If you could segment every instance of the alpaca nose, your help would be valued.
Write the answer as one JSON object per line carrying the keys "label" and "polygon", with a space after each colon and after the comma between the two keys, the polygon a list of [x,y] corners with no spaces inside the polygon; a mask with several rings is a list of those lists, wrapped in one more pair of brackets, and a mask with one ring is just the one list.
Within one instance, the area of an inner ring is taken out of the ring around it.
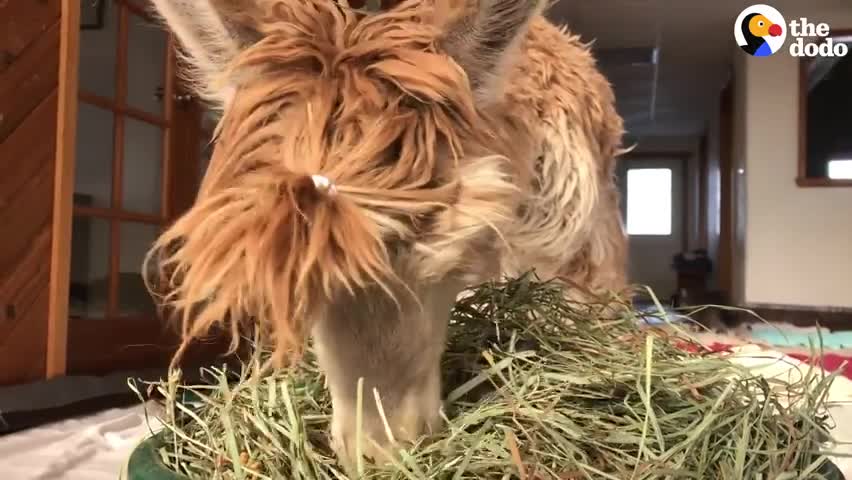
{"label": "alpaca nose", "polygon": [[781,26],[777,24],[772,24],[774,25],[770,26],[769,31],[770,35],[774,37],[780,36],[782,34],[782,30]]}

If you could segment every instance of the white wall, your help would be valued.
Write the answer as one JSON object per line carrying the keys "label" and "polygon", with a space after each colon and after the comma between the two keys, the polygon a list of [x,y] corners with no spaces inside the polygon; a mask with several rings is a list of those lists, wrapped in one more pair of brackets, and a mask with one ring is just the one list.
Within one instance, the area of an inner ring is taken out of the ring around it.
{"label": "white wall", "polygon": [[[745,194],[738,203],[743,207],[744,245],[741,267],[742,284],[739,290],[745,303],[852,308],[852,188],[800,188],[796,184],[798,141],[798,61],[784,52],[765,58],[751,58],[738,51],[734,53],[737,60],[737,89],[743,92],[737,99],[735,130],[735,162],[740,161],[745,170],[743,175]],[[826,21],[834,28],[852,27],[852,7],[843,12],[831,12],[821,18],[808,11],[811,20]]]}

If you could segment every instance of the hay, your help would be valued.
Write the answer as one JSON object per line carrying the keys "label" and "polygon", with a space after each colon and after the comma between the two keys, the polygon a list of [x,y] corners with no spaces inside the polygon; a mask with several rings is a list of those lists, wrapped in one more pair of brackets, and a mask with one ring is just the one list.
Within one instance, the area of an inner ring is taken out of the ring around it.
{"label": "hay", "polygon": [[[673,334],[671,329],[637,328],[639,313],[627,307],[616,317],[612,304],[580,304],[565,300],[560,286],[525,276],[503,282],[482,285],[456,304],[446,362],[448,393],[445,430],[399,452],[394,467],[378,467],[364,463],[358,465],[361,478],[404,479],[510,479],[538,480],[687,478],[698,479],[829,479],[827,457],[820,451],[829,429],[825,399],[834,375],[804,371],[800,382],[789,384],[762,378],[717,355],[686,352],[682,345],[695,345],[685,332]],[[312,356],[294,371],[255,375],[262,358],[259,353],[240,373],[212,367],[204,373],[211,379],[210,385],[182,385],[178,375],[153,386],[167,399],[161,459],[173,469],[193,479],[351,479],[336,463],[325,438],[331,404]],[[363,392],[363,401],[373,401],[373,392]]]}

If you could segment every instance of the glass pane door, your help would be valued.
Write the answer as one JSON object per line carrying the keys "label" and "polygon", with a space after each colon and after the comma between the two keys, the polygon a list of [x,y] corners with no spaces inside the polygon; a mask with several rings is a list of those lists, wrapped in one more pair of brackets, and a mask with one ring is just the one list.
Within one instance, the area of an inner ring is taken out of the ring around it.
{"label": "glass pane door", "polygon": [[172,43],[169,33],[147,16],[147,5],[131,0],[99,0],[106,2],[103,28],[80,30],[80,85],[71,269],[70,314],[73,319],[83,321],[108,321],[157,318],[154,306],[141,278],[141,266],[145,254],[165,225],[169,206],[166,191],[169,166],[169,137],[172,125],[171,93],[173,88],[170,50]]}
{"label": "glass pane door", "polygon": [[[104,2],[104,20],[81,30],[79,111],[71,254],[70,316],[68,330],[67,367],[68,374],[102,374],[124,369],[167,367],[180,342],[179,332],[164,325],[142,280],[142,260],[163,228],[192,206],[212,150],[211,137],[216,119],[190,93],[176,73],[174,42],[168,31],[148,18],[149,0],[83,0]],[[185,358],[186,365],[207,364],[227,350],[227,338],[190,348]]]}

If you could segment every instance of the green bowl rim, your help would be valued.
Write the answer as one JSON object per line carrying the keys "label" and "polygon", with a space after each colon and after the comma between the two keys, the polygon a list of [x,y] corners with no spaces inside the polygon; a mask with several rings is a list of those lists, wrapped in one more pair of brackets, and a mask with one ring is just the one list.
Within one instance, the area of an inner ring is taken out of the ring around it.
{"label": "green bowl rim", "polygon": [[[190,480],[187,476],[174,471],[164,464],[157,450],[165,444],[163,437],[165,430],[160,430],[144,440],[134,448],[126,464],[127,480]],[[183,403],[192,410],[196,410],[190,405],[186,405],[192,398],[198,396],[193,392],[183,392]]]}
{"label": "green bowl rim", "polygon": [[163,463],[157,451],[164,443],[162,437],[162,431],[154,435],[149,437],[139,444],[133,451],[128,461],[127,472],[127,476],[128,480],[188,480],[188,477],[173,471]]}

